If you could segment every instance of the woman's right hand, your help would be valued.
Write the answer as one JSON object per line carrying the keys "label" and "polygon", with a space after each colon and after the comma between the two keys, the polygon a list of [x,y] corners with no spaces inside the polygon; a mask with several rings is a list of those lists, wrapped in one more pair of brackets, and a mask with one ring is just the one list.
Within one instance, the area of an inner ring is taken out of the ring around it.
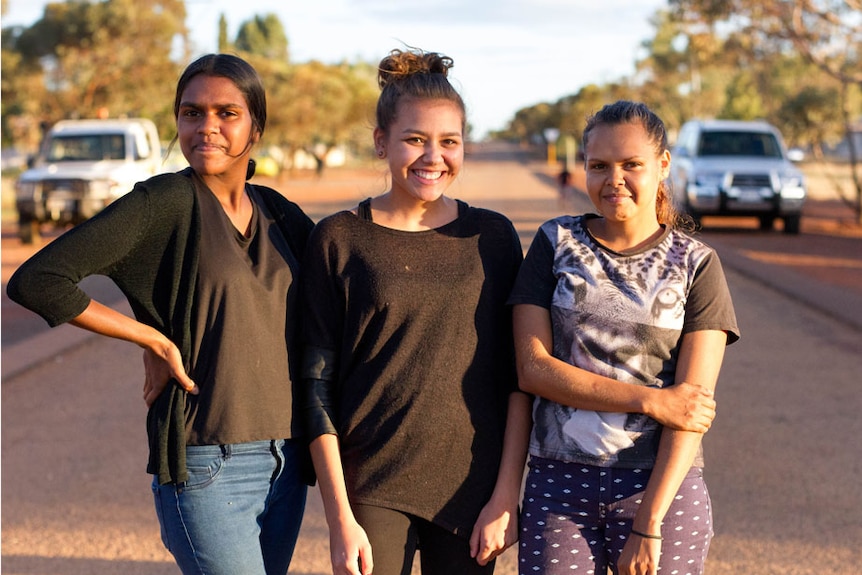
{"label": "woman's right hand", "polygon": [[149,408],[167,386],[171,379],[175,379],[184,390],[195,395],[200,391],[188,375],[185,370],[180,352],[176,345],[169,341],[155,348],[145,348],[143,356],[145,375],[143,398]]}
{"label": "woman's right hand", "polygon": [[333,575],[371,575],[373,566],[372,550],[366,533],[356,520],[349,521],[345,520],[340,522],[338,527],[330,530],[330,547]]}
{"label": "woman's right hand", "polygon": [[690,382],[682,382],[678,384],[657,390],[657,401],[648,409],[647,414],[664,426],[675,430],[705,433],[709,430],[716,415],[716,404],[712,390]]}

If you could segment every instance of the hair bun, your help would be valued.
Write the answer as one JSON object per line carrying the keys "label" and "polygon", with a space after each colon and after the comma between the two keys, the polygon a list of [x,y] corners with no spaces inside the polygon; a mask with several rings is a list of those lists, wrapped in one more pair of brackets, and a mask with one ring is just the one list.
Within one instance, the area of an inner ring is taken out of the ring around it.
{"label": "hair bun", "polygon": [[381,89],[388,84],[401,80],[415,74],[441,74],[446,77],[450,68],[454,65],[452,58],[435,52],[425,52],[421,50],[412,48],[405,51],[397,49],[391,51],[380,63],[378,71],[378,84]]}

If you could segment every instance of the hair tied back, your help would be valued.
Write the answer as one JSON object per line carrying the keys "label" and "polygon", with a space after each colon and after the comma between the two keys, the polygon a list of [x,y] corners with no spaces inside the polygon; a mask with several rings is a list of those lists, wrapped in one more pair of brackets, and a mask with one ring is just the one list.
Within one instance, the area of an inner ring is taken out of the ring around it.
{"label": "hair tied back", "polygon": [[435,52],[426,52],[416,49],[412,49],[405,51],[394,49],[380,63],[378,71],[378,84],[381,89],[389,84],[403,80],[415,74],[441,74],[446,78],[450,69],[454,64],[452,58]]}

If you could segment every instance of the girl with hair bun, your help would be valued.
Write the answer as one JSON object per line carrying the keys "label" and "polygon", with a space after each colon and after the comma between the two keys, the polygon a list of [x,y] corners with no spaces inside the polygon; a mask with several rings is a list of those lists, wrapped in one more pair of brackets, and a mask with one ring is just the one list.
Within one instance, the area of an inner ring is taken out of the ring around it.
{"label": "girl with hair bun", "polygon": [[423,575],[491,574],[496,556],[516,541],[518,504],[529,428],[529,399],[517,389],[508,295],[523,256],[513,224],[501,214],[474,207],[445,195],[463,166],[466,117],[464,103],[447,78],[451,57],[410,49],[393,51],[379,63],[380,93],[373,136],[377,157],[387,160],[392,184],[386,192],[320,221],[310,237],[302,280],[304,345],[303,384],[308,434],[329,528],[333,574],[409,575],[418,548]]}

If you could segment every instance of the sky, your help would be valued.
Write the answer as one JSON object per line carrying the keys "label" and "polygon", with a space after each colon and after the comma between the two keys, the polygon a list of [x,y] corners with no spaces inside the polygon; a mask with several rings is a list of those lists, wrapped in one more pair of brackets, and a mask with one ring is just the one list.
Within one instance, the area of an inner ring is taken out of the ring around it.
{"label": "sky", "polygon": [[[667,6],[667,0],[441,0],[425,2],[407,2],[399,0],[186,0],[187,22],[197,55],[216,50],[219,15],[227,17],[229,37],[233,38],[240,24],[257,15],[276,14],[284,27],[289,43],[289,58],[294,62],[317,60],[327,63],[361,60],[376,63],[392,49],[408,46],[444,53],[455,60],[449,75],[468,107],[468,118],[478,138],[492,130],[504,129],[517,110],[542,102],[553,102],[590,84],[608,83],[633,74],[636,60],[644,55],[640,44],[655,35],[650,21],[655,12]],[[30,25],[41,17],[46,0],[9,0],[1,25]]]}

